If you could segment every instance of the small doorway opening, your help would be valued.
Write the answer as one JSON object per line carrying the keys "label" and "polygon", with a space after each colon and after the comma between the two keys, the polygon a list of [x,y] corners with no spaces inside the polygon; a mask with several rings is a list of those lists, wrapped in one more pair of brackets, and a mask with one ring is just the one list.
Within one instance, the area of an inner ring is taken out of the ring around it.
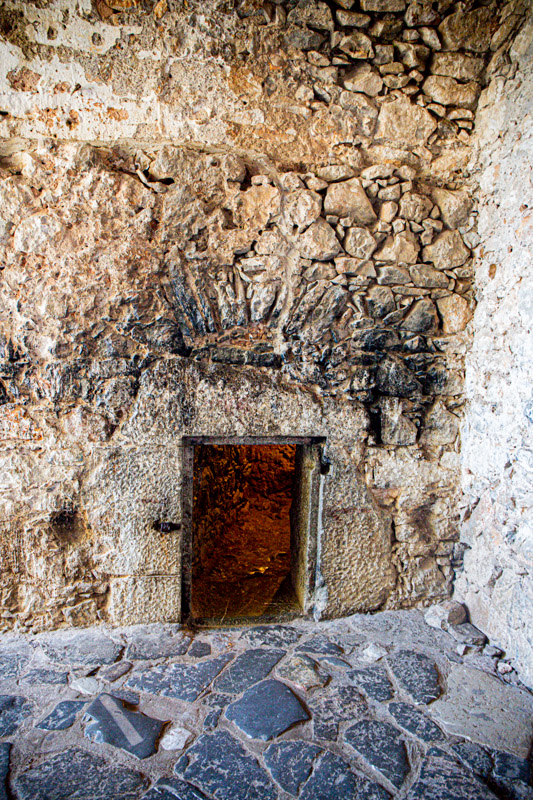
{"label": "small doorway opening", "polygon": [[319,441],[289,439],[277,440],[222,440],[201,438],[187,441],[189,468],[188,505],[183,518],[189,517],[183,555],[183,608],[186,619],[202,624],[214,624],[282,620],[306,613],[311,603],[316,569],[316,528],[318,516],[318,490],[320,466]]}

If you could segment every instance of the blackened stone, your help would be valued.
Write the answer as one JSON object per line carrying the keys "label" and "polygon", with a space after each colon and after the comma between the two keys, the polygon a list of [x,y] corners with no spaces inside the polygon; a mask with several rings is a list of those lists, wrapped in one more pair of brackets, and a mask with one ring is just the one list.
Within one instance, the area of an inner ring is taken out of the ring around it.
{"label": "blackened stone", "polygon": [[339,723],[346,720],[354,721],[363,717],[368,710],[367,703],[357,689],[351,686],[342,686],[334,688],[329,687],[325,694],[317,695],[309,699],[308,703],[313,719],[314,737],[328,741],[333,741],[337,739]]}
{"label": "blackened stone", "polygon": [[26,667],[30,659],[30,651],[28,647],[25,643],[12,643],[0,648],[0,674],[3,680],[7,680],[13,678],[17,678],[22,670]]}
{"label": "blackened stone", "polygon": [[254,649],[246,651],[237,657],[231,666],[216,680],[214,687],[218,692],[240,693],[259,681],[264,679],[285,654],[284,650],[272,650]]}
{"label": "blackened stone", "polygon": [[205,795],[190,784],[178,778],[161,778],[154,787],[152,787],[148,793],[142,796],[142,800],[206,800]]}
{"label": "blackened stone", "polygon": [[196,700],[228,663],[234,658],[234,654],[224,654],[215,658],[192,665],[178,664],[164,665],[144,670],[134,671],[125,682],[128,687],[154,694],[161,694],[190,702]]}
{"label": "blackened stone", "polygon": [[402,361],[386,357],[380,363],[377,368],[376,375],[376,387],[382,394],[404,398],[420,393],[421,389],[421,385],[413,374],[405,365]]}
{"label": "blackened stone", "polygon": [[31,705],[27,699],[21,696],[4,695],[0,695],[0,736],[9,736],[15,732],[26,717],[30,715]]}
{"label": "blackened stone", "polygon": [[21,679],[25,683],[32,685],[37,684],[66,684],[68,680],[68,672],[58,671],[41,668],[36,668],[26,673]]}
{"label": "blackened stone", "polygon": [[490,755],[479,745],[472,742],[465,741],[453,745],[453,750],[465,764],[466,764],[479,776],[486,779],[491,773],[493,765]]}
{"label": "blackened stone", "polygon": [[374,665],[374,666],[359,670],[354,670],[348,673],[348,677],[356,683],[371,698],[377,701],[382,702],[390,699],[393,695],[393,689],[386,670],[384,666],[380,665]]}
{"label": "blackened stone", "polygon": [[423,741],[428,742],[437,741],[445,741],[446,737],[437,725],[424,715],[408,704],[402,703],[392,703],[387,706],[387,709],[401,728],[414,735]]}
{"label": "blackened stone", "polygon": [[233,722],[249,737],[266,741],[278,735],[299,722],[307,721],[310,717],[300,700],[290,688],[280,681],[270,679],[262,682],[248,689],[240,699],[229,706],[226,712],[226,717]]}
{"label": "blackened stone", "polygon": [[533,787],[524,783],[524,782],[517,780],[504,779],[500,778],[494,778],[494,784],[497,789],[499,794],[506,798],[506,800],[533,800]]}
{"label": "blackened stone", "polygon": [[309,778],[316,758],[323,751],[319,746],[305,741],[285,741],[278,743],[274,743],[267,748],[263,755],[265,763],[271,775],[281,788],[293,795],[297,795],[301,785]]}
{"label": "blackened stone", "polygon": [[439,675],[435,663],[425,655],[411,651],[403,650],[388,656],[387,660],[397,682],[401,689],[408,693],[416,704],[428,704],[439,697],[441,693],[441,689],[439,685]]}
{"label": "blackened stone", "polygon": [[276,800],[277,793],[270,779],[259,765],[255,758],[246,751],[242,744],[224,730],[213,734],[202,734],[199,739],[186,751],[187,765],[183,771],[184,778],[191,781],[205,791],[215,796],[217,800]]}
{"label": "blackened stone", "polygon": [[203,727],[204,731],[209,731],[214,730],[217,726],[223,709],[214,709],[208,713],[204,720]]}
{"label": "blackened stone", "polygon": [[406,800],[496,800],[496,796],[491,792],[489,788],[451,758],[445,755],[428,757],[423,763],[419,779],[412,787],[406,796]]}
{"label": "blackened stone", "polygon": [[189,657],[197,658],[201,658],[211,654],[211,646],[209,643],[200,641],[194,641],[189,649],[188,654]]}
{"label": "blackened stone", "polygon": [[35,727],[46,730],[62,730],[71,727],[75,722],[77,714],[86,704],[84,701],[63,701],[58,703],[50,714]]}
{"label": "blackened stone", "polygon": [[363,719],[347,730],[345,734],[345,740],[374,768],[390,781],[396,788],[400,788],[409,772],[409,765],[405,745],[398,730],[388,723],[377,720]]}
{"label": "blackened stone", "polygon": [[9,769],[9,762],[11,746],[11,743],[3,742],[0,745],[0,800],[8,800],[7,787],[7,780]]}
{"label": "blackened stone", "polygon": [[56,755],[38,766],[28,770],[14,779],[13,784],[17,800],[119,800],[137,800],[140,790],[147,788],[147,781],[141,773],[127,768],[113,766],[97,756],[72,748]]}
{"label": "blackened stone", "polygon": [[173,633],[165,631],[161,633],[156,631],[137,631],[128,634],[129,643],[125,652],[125,657],[129,659],[152,659],[169,658],[186,654],[191,642],[191,637],[179,632]]}
{"label": "blackened stone", "polygon": [[326,751],[315,768],[300,794],[300,800],[347,800],[353,798],[359,800],[389,800],[390,796],[383,788],[351,770],[349,764],[343,759],[332,752]]}
{"label": "blackened stone", "polygon": [[342,655],[344,652],[343,648],[328,639],[324,636],[316,636],[309,639],[305,642],[299,645],[296,649],[298,651],[305,652],[318,653],[330,655]]}
{"label": "blackened stone", "polygon": [[93,720],[86,725],[85,734],[88,738],[100,743],[104,742],[124,750],[141,759],[148,757],[156,751],[156,744],[165,722],[150,717],[140,712],[127,710],[122,701],[108,694],[103,693],[86,708],[85,717]]}
{"label": "blackened stone", "polygon": [[284,647],[294,643],[300,638],[300,634],[295,630],[289,626],[273,625],[266,625],[262,626],[257,626],[246,631],[241,638],[245,639],[253,646],[257,646],[262,645],[270,647]]}
{"label": "blackened stone", "polygon": [[114,663],[118,659],[123,647],[99,631],[91,630],[69,630],[36,636],[36,642],[40,644],[48,656],[52,661],[69,664],[97,665]]}
{"label": "blackened stone", "polygon": [[530,761],[502,751],[493,751],[493,760],[494,762],[493,775],[499,778],[514,780],[519,780],[527,784],[531,780],[532,774]]}

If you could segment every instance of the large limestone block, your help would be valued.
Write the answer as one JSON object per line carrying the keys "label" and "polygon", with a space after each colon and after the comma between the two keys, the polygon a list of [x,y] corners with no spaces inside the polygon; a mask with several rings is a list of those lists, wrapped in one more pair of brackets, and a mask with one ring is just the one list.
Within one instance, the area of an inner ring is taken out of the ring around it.
{"label": "large limestone block", "polygon": [[425,80],[422,86],[423,90],[427,96],[437,103],[446,106],[457,106],[471,110],[475,109],[481,86],[472,80],[466,83],[460,83],[452,77],[436,75],[432,75]]}
{"label": "large limestone block", "polygon": [[397,146],[410,146],[425,145],[429,137],[436,129],[437,123],[430,113],[420,106],[411,103],[409,99],[403,95],[383,105],[379,114],[376,132],[376,138],[386,140]]}
{"label": "large limestone block", "polygon": [[465,329],[466,326],[472,317],[472,313],[466,299],[460,295],[454,293],[437,300],[437,305],[440,317],[441,317],[443,330],[445,334],[457,333]]}
{"label": "large limestone block", "polygon": [[460,234],[454,230],[452,231],[445,231],[437,237],[431,245],[426,246],[423,250],[423,260],[432,262],[437,269],[445,270],[464,265],[469,256],[469,250],[464,244]]}
{"label": "large limestone block", "polygon": [[454,50],[465,49],[481,53],[487,49],[491,34],[493,18],[493,11],[487,7],[480,7],[468,13],[460,11],[445,18],[439,27],[439,31],[445,50]]}
{"label": "large limestone block", "polygon": [[371,203],[364,190],[360,182],[356,177],[348,180],[333,184],[328,189],[324,203],[324,207],[326,214],[330,214],[342,217],[352,216],[356,222],[363,224],[369,224],[376,220],[376,216]]}
{"label": "large limestone block", "polygon": [[181,576],[151,576],[147,577],[119,577],[110,579],[109,602],[107,608],[107,614],[109,623],[116,626],[168,622],[179,623],[181,614]]}
{"label": "large limestone block", "polygon": [[441,212],[442,219],[447,226],[455,230],[466,221],[472,208],[472,201],[468,194],[464,191],[458,190],[451,190],[435,187],[432,192],[432,197],[439,207]]}

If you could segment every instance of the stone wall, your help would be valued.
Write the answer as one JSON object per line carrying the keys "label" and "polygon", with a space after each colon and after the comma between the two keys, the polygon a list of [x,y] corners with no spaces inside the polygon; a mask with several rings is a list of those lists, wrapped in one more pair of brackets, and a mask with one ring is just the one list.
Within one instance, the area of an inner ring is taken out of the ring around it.
{"label": "stone wall", "polygon": [[532,154],[533,144],[533,22],[531,18],[516,39],[507,59],[498,64],[488,89],[483,93],[478,112],[479,190],[479,215],[476,281],[479,288],[472,348],[467,360],[466,390],[469,403],[462,434],[463,482],[467,507],[461,537],[465,547],[464,570],[457,582],[457,595],[467,603],[473,621],[513,658],[523,681],[533,687],[533,494],[533,387],[531,327],[533,314],[533,215]]}
{"label": "stone wall", "polygon": [[44,627],[107,620],[117,623],[179,619],[180,592],[179,536],[163,541],[154,528],[154,520],[181,521],[181,437],[189,435],[324,436],[328,439],[317,613],[333,616],[385,607],[408,606],[448,595],[459,556],[459,426],[464,401],[463,380],[474,303],[472,247],[477,244],[474,182],[469,174],[475,111],[490,59],[501,59],[524,11],[520,3],[381,0],[265,3],[81,2],[55,0],[33,4],[6,2],[0,12],[2,56],[9,69],[0,78],[1,195],[3,208],[0,299],[2,482],[0,486],[3,626]]}

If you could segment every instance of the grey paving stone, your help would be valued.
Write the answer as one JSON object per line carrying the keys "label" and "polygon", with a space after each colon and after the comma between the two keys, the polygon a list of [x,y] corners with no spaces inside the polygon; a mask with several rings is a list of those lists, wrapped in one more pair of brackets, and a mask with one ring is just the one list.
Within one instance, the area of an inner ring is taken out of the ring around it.
{"label": "grey paving stone", "polygon": [[51,713],[35,727],[46,730],[65,730],[73,725],[79,712],[87,703],[83,701],[71,701],[67,700],[57,704]]}
{"label": "grey paving stone", "polygon": [[11,743],[7,742],[2,742],[0,745],[0,800],[8,800],[7,781],[9,770]]}
{"label": "grey paving stone", "polygon": [[270,647],[279,648],[286,647],[296,642],[300,637],[300,633],[289,626],[273,625],[265,625],[252,628],[244,633],[241,638],[246,640],[250,645],[255,646],[263,645]]}
{"label": "grey paving stone", "polygon": [[134,671],[127,679],[126,686],[153,694],[161,694],[190,702],[196,700],[204,690],[208,688],[214,679],[229,662],[233,660],[235,654],[224,654],[214,658],[191,665],[185,664],[173,664]]}
{"label": "grey paving stone", "polygon": [[226,711],[226,717],[235,723],[239,729],[251,738],[267,741],[289,729],[296,724],[311,719],[309,714],[296,694],[282,682],[273,679],[269,679],[255,685],[246,691],[240,699],[229,706]]}
{"label": "grey paving stone", "polygon": [[73,629],[38,635],[35,640],[43,649],[50,659],[55,662],[68,664],[97,665],[115,663],[122,651],[122,646],[112,640],[100,631],[91,629],[83,630]]}
{"label": "grey paving stone", "polygon": [[276,800],[277,792],[267,773],[262,769],[254,757],[247,752],[242,744],[225,731],[220,731],[213,734],[202,734],[198,739],[187,751],[184,759],[175,767],[179,769],[183,768],[182,764],[186,758],[187,763],[183,770],[183,777],[219,800]]}
{"label": "grey paving stone", "polygon": [[265,763],[271,775],[284,791],[296,796],[301,786],[310,777],[315,759],[323,750],[318,745],[304,741],[299,740],[295,741],[285,741],[271,744],[263,753]]}
{"label": "grey paving stone", "polygon": [[214,687],[217,691],[238,694],[265,678],[285,654],[285,651],[277,649],[270,650],[262,649],[250,649],[239,655],[228,669],[214,682]]}
{"label": "grey paving stone", "polygon": [[346,731],[344,737],[354,750],[360,754],[364,760],[385,777],[397,788],[401,787],[410,770],[406,749],[400,733],[395,727],[388,723],[372,719],[362,719]]}
{"label": "grey paving stone", "polygon": [[31,655],[31,651],[27,644],[23,642],[12,642],[0,648],[0,675],[2,680],[7,680],[13,678],[17,678],[29,662]]}
{"label": "grey paving stone", "polygon": [[496,795],[470,772],[460,765],[450,757],[443,755],[439,756],[431,756],[424,761],[419,778],[411,788],[406,796],[406,800],[496,800]]}
{"label": "grey paving stone", "polygon": [[85,735],[92,740],[100,743],[104,742],[124,750],[141,759],[148,757],[156,751],[156,744],[165,722],[155,719],[137,711],[131,711],[127,709],[122,701],[109,694],[103,693],[86,708],[85,717],[93,720],[87,724],[85,730]]}
{"label": "grey paving stone", "polygon": [[532,770],[530,761],[503,751],[494,751],[492,755],[494,764],[493,773],[495,777],[513,780],[519,780],[527,784],[532,778]]}
{"label": "grey paving stone", "polygon": [[374,665],[364,669],[358,669],[348,672],[348,678],[356,683],[371,698],[377,701],[382,702],[390,699],[393,695],[393,688],[386,669],[383,665]]}
{"label": "grey paving stone", "polygon": [[199,790],[190,784],[178,778],[161,778],[149,791],[148,793],[142,796],[142,800],[206,800],[206,796]]}
{"label": "grey paving stone", "polygon": [[478,775],[483,778],[487,778],[491,774],[493,765],[490,755],[479,745],[472,742],[465,741],[453,745],[452,748],[462,761],[466,764]]}
{"label": "grey paving stone", "polygon": [[134,706],[138,704],[140,700],[140,693],[128,689],[122,688],[113,688],[112,691],[113,696],[122,700],[129,704]]}
{"label": "grey paving stone", "polygon": [[211,654],[212,649],[210,644],[208,642],[198,641],[194,641],[188,651],[188,656],[195,658],[201,658]]}
{"label": "grey paving stone", "polygon": [[392,703],[387,706],[387,709],[401,728],[425,742],[434,742],[445,741],[446,738],[440,728],[427,717],[408,704],[402,703]]}
{"label": "grey paving stone", "polygon": [[0,736],[11,736],[31,713],[31,703],[25,698],[21,696],[9,695],[0,695]]}
{"label": "grey paving stone", "polygon": [[389,800],[390,794],[378,785],[351,770],[350,765],[343,759],[332,752],[326,751],[313,771],[311,776],[304,786],[299,796],[301,800]]}
{"label": "grey paving stone", "polygon": [[312,715],[314,734],[315,738],[330,741],[335,741],[338,735],[338,729],[340,721],[354,721],[363,717],[368,711],[367,703],[356,687],[348,686],[330,686],[325,691],[309,698],[307,702]]}
{"label": "grey paving stone", "polygon": [[131,662],[124,660],[119,661],[119,662],[101,667],[98,672],[98,677],[109,682],[114,682],[129,672],[133,666]]}
{"label": "grey paving stone", "polygon": [[62,671],[52,670],[44,668],[36,668],[27,672],[21,679],[22,682],[32,685],[39,684],[66,684],[68,681],[68,672]]}
{"label": "grey paving stone", "polygon": [[204,720],[203,727],[204,731],[210,731],[214,730],[217,726],[219,721],[222,714],[223,709],[214,709],[208,713]]}
{"label": "grey paving stone", "polygon": [[137,800],[140,790],[147,788],[147,781],[142,774],[129,768],[113,766],[101,758],[73,747],[56,755],[37,766],[31,768],[13,780],[13,784],[17,800],[120,800]]}
{"label": "grey paving stone", "polygon": [[348,669],[351,667],[350,663],[343,659],[337,656],[333,655],[326,655],[318,658],[321,665],[331,666],[335,668],[343,670]]}
{"label": "grey paving stone", "polygon": [[438,671],[434,662],[424,654],[406,650],[400,650],[387,657],[388,663],[400,688],[409,694],[416,704],[427,704],[438,698],[441,694]]}
{"label": "grey paving stone", "polygon": [[310,638],[305,642],[300,644],[295,650],[302,652],[318,653],[330,655],[342,655],[344,652],[343,648],[326,637],[322,635],[318,635]]}
{"label": "grey paving stone", "polygon": [[191,642],[191,636],[180,632],[169,632],[154,630],[143,630],[128,632],[128,643],[124,654],[127,659],[138,660],[145,660],[169,658],[186,654]]}

